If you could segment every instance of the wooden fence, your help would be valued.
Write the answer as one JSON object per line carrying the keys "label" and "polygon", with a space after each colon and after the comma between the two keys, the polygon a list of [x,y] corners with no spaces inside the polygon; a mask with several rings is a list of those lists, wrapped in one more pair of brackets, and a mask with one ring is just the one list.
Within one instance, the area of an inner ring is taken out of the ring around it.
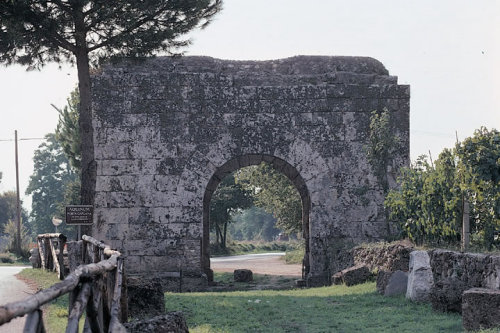
{"label": "wooden fence", "polygon": [[56,271],[58,275],[60,280],[64,279],[65,270],[64,268],[63,257],[64,247],[66,243],[67,237],[60,233],[49,233],[47,234],[41,234],[37,236],[37,241],[39,254],[38,258],[39,262],[39,266],[43,269]]}
{"label": "wooden fence", "polygon": [[[84,234],[81,241],[74,243],[73,248],[81,248],[81,255],[73,256],[73,260],[81,260],[84,264],[79,266],[67,276],[64,280],[21,301],[15,302],[0,306],[0,326],[14,318],[28,315],[26,321],[24,332],[45,332],[42,316],[41,306],[48,303],[65,294],[69,294],[69,314],[66,332],[78,332],[78,323],[84,311],[86,311],[84,332],[125,332],[122,322],[127,321],[127,301],[123,262],[123,257],[120,252],[112,250],[108,246]],[[69,256],[74,252],[70,251]]]}

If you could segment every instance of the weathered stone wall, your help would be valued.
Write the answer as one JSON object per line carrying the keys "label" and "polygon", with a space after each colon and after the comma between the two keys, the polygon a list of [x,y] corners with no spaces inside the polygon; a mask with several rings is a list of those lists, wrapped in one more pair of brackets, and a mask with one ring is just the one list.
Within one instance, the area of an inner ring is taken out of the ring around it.
{"label": "weathered stone wall", "polygon": [[406,273],[409,269],[410,254],[414,249],[412,244],[408,242],[396,242],[394,243],[380,243],[357,246],[350,251],[353,257],[353,264],[358,265],[363,264],[368,266],[372,270],[387,271],[392,272],[400,270]]}
{"label": "weathered stone wall", "polygon": [[470,253],[465,253],[440,249],[429,251],[430,262],[435,283],[443,280],[450,279],[458,280],[462,281],[466,289],[477,287],[481,288],[500,289],[500,255],[494,255]]}
{"label": "weathered stone wall", "polygon": [[397,169],[409,162],[409,86],[397,85],[397,77],[391,76],[380,62],[370,58],[308,56],[269,61],[227,61],[203,57],[159,58],[133,62],[129,60],[106,66],[93,76],[93,121],[97,169],[94,236],[111,244],[127,255],[127,273],[160,277],[164,272],[180,270],[192,274],[209,273],[208,248],[208,206],[213,192],[224,175],[241,167],[266,161],[292,179],[302,197],[310,285],[326,283],[330,274],[345,268],[339,259],[345,250],[358,243],[382,240],[390,231],[383,214],[383,192],[367,161],[364,148],[367,142],[371,111],[387,109],[391,113],[394,132],[403,143],[387,171],[392,185]]}

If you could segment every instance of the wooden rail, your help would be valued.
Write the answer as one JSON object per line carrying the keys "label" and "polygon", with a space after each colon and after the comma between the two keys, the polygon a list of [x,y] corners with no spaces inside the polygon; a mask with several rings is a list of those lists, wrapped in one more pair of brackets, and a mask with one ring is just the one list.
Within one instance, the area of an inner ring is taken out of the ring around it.
{"label": "wooden rail", "polygon": [[[84,235],[74,248],[80,246],[82,255],[77,258],[73,255],[73,260],[81,259],[84,264],[79,266],[67,276],[64,280],[21,301],[15,302],[0,306],[0,326],[14,318],[28,315],[25,326],[24,332],[45,332],[42,315],[41,306],[65,294],[69,294],[69,313],[66,333],[78,332],[78,323],[84,311],[86,311],[84,331],[99,332],[125,332],[122,322],[127,320],[126,288],[123,284],[124,278],[123,256],[117,251],[89,236]],[[69,257],[74,253],[68,253]]]}
{"label": "wooden rail", "polygon": [[45,234],[41,234],[37,236],[37,240],[39,255],[40,265],[42,269],[57,271],[60,280],[64,280],[64,271],[63,256],[64,246],[66,242],[67,238],[63,234],[59,233],[49,233]]}

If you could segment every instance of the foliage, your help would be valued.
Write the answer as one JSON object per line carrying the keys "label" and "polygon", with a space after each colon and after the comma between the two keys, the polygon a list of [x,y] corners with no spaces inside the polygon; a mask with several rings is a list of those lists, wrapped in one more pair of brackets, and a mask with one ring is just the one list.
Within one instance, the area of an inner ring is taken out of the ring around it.
{"label": "foliage", "polygon": [[[8,243],[7,250],[11,252],[17,251],[16,249],[17,229],[17,225],[15,221],[9,220],[4,226],[3,231],[7,236]],[[21,225],[21,251],[20,255],[24,258],[29,258],[29,247],[32,240],[27,229],[23,223]]]}
{"label": "foliage", "polygon": [[292,241],[284,242],[275,241],[271,242],[249,241],[238,242],[236,241],[228,241],[224,250],[222,250],[218,247],[212,245],[210,252],[211,256],[223,256],[249,254],[261,253],[293,251],[300,248],[304,244],[301,242],[296,242]]}
{"label": "foliage", "polygon": [[260,207],[253,206],[249,208],[238,212],[232,215],[233,222],[230,226],[230,233],[235,240],[255,240],[272,241],[281,231],[275,227],[276,219]]}
{"label": "foliage", "polygon": [[230,174],[223,179],[214,193],[210,205],[210,228],[216,232],[216,242],[222,249],[226,249],[227,231],[228,223],[231,222],[233,214],[239,210],[247,208],[251,206],[253,202],[253,199],[250,191],[245,189],[239,184],[235,182],[234,174]]}
{"label": "foliage", "polygon": [[433,312],[429,304],[412,303],[403,297],[383,297],[376,292],[374,282],[350,287],[340,286],[277,291],[265,290],[230,292],[198,293],[166,293],[166,311],[182,310],[186,315],[186,319],[191,332],[378,332],[458,332],[462,330],[461,317],[457,314]]}
{"label": "foliage", "polygon": [[256,198],[255,203],[258,207],[262,207],[267,212],[273,215],[277,219],[276,228],[280,229],[287,233],[299,233],[302,229],[302,204],[300,196],[297,190],[290,180],[283,174],[272,168],[269,164],[263,163],[257,166],[252,166],[240,169],[236,174],[237,183],[252,191],[254,197]]}
{"label": "foliage", "polygon": [[305,247],[304,243],[302,243],[295,249],[291,249],[286,251],[284,258],[286,264],[302,264],[305,254]]}
{"label": "foliage", "polygon": [[387,168],[390,162],[392,156],[399,145],[399,138],[393,134],[391,127],[391,122],[389,110],[385,109],[381,112],[375,111],[371,113],[370,121],[369,142],[365,147],[368,161],[372,167],[375,175],[379,181],[385,193],[389,192],[389,186],[387,176]]}
{"label": "foliage", "polygon": [[[2,230],[9,220],[17,221],[17,213],[16,209],[17,195],[15,191],[7,191],[0,194],[0,230]],[[28,214],[25,208],[22,207],[22,201],[21,204],[21,221],[28,222]],[[25,225],[25,227],[29,229],[29,225]]]}
{"label": "foliage", "polygon": [[483,245],[491,249],[493,244],[500,245],[500,239],[495,240],[495,234],[500,234],[500,132],[494,129],[490,131],[486,127],[482,127],[475,131],[472,137],[467,138],[456,146],[456,153],[459,161],[458,166],[458,170],[461,187],[470,203],[471,211],[471,232],[481,236]]}
{"label": "foliage", "polygon": [[[54,134],[45,135],[46,141],[39,146],[34,155],[34,172],[30,179],[26,194],[32,194],[32,210],[30,216],[30,221],[35,235],[49,232],[53,232],[55,227],[52,223],[52,218],[55,216],[62,217],[61,207],[65,202],[65,198],[68,185],[77,182],[78,175],[70,168],[68,160],[64,154],[61,146],[56,139]],[[74,232],[73,227],[68,227],[63,224],[57,228],[62,232],[70,236]]]}
{"label": "foliage", "polygon": [[445,149],[439,156],[434,165],[429,164],[425,156],[421,156],[417,161],[408,168],[403,168],[398,182],[400,186],[398,190],[391,190],[386,197],[385,204],[390,211],[390,217],[394,220],[399,222],[403,237],[408,237],[419,245],[425,242],[434,243],[441,243],[456,244],[461,240],[462,210],[463,197],[469,201],[471,209],[470,221],[471,225],[471,242],[490,249],[495,245],[500,245],[500,240],[494,236],[500,231],[500,135],[498,131],[482,128],[475,132],[473,137],[467,138],[462,142],[457,144],[455,150]]}
{"label": "foliage", "polygon": [[29,69],[40,68],[48,62],[64,63],[62,62],[76,63],[79,83],[80,107],[79,127],[82,140],[82,186],[81,199],[83,204],[92,204],[94,192],[93,136],[91,122],[91,96],[90,65],[114,56],[124,56],[139,57],[152,55],[156,52],[172,53],[179,47],[187,45],[188,41],[178,39],[196,27],[205,27],[222,6],[221,0],[160,1],[156,0],[132,1],[117,0],[31,1],[0,1],[0,62],[8,64],[17,63],[28,66]]}
{"label": "foliage", "polygon": [[456,175],[456,167],[452,151],[445,149],[440,155],[434,166],[430,165],[425,156],[420,156],[415,163],[408,168],[403,168],[399,180],[400,188],[396,190],[391,190],[386,197],[385,204],[390,211],[390,218],[400,222],[403,233],[402,237],[407,237],[419,245],[424,242],[437,243],[445,242],[449,244],[460,242],[461,226],[461,197]]}
{"label": "foliage", "polygon": [[64,153],[68,159],[72,168],[79,171],[81,168],[81,156],[80,147],[81,143],[80,138],[80,132],[78,124],[79,118],[79,91],[76,89],[71,92],[70,97],[67,98],[67,105],[62,109],[53,106],[59,113],[58,123],[55,132],[56,138],[62,147]]}

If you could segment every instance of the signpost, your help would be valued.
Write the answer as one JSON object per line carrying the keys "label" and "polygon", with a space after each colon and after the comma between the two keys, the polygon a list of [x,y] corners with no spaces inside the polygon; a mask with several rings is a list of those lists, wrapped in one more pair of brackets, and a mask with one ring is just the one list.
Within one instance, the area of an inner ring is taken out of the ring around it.
{"label": "signpost", "polygon": [[66,206],[66,225],[78,225],[78,240],[82,239],[81,238],[81,225],[93,225],[93,205],[73,205],[69,206]]}

